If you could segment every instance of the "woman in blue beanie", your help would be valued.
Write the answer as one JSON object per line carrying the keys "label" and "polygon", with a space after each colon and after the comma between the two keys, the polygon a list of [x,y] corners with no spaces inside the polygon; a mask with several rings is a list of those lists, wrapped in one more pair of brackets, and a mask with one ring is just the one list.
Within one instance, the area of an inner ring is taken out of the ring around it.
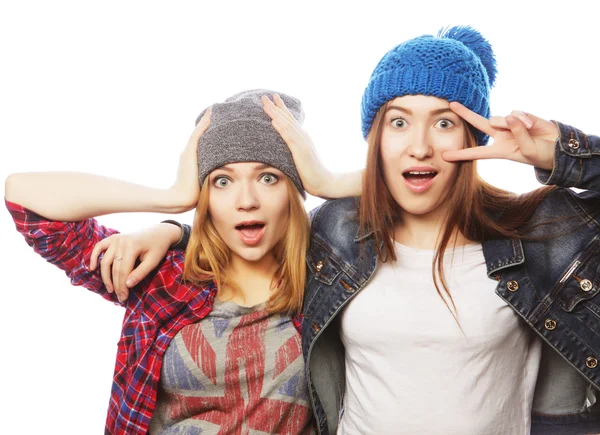
{"label": "woman in blue beanie", "polygon": [[[311,245],[307,256],[308,276],[303,309],[303,345],[310,395],[321,434],[569,434],[599,432],[600,412],[595,404],[600,386],[600,156],[600,137],[589,136],[576,129],[517,111],[504,118],[490,118],[489,95],[497,73],[491,45],[471,27],[454,27],[434,36],[420,36],[390,50],[377,65],[365,90],[362,103],[363,134],[369,144],[365,175],[331,176],[318,162],[309,138],[289,114],[282,100],[262,99],[274,125],[290,147],[307,192],[326,198],[351,197],[326,202],[311,213]],[[476,175],[476,158],[503,158],[535,166],[539,181],[549,186],[521,196],[491,186]],[[578,194],[568,187],[587,189]],[[491,135],[495,143],[484,148]]]}

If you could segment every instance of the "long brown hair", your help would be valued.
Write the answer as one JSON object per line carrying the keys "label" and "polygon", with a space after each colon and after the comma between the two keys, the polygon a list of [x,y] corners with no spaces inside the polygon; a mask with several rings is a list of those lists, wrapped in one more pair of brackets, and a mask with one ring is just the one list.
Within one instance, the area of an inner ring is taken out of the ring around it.
{"label": "long brown hair", "polygon": [[[309,228],[308,217],[299,192],[288,177],[284,176],[290,203],[289,218],[284,231],[284,237],[272,248],[279,265],[272,280],[272,292],[267,304],[267,310],[271,313],[286,313],[290,315],[298,314],[302,306],[306,273],[305,259],[309,236]],[[231,260],[231,250],[219,235],[212,222],[209,212],[209,200],[210,196],[209,177],[206,177],[200,192],[200,197],[196,210],[189,242],[185,254],[184,279],[197,284],[203,284],[214,281],[219,289],[227,284],[235,290],[235,285],[227,279],[226,273]]]}
{"label": "long brown hair", "polygon": [[[432,272],[436,289],[445,304],[450,308],[438,284],[438,278],[454,309],[451,313],[456,318],[456,309],[445,278],[443,262],[444,254],[453,236],[459,233],[469,240],[478,242],[497,237],[508,238],[523,237],[529,220],[541,202],[555,187],[544,187],[522,195],[518,195],[493,186],[479,177],[475,161],[458,162],[458,175],[445,200],[454,205],[449,208],[432,263]],[[371,231],[375,240],[378,258],[381,262],[397,260],[394,248],[394,226],[400,219],[402,210],[393,198],[384,181],[380,145],[383,127],[383,119],[388,104],[384,104],[377,113],[367,140],[368,145],[367,160],[359,209],[359,220],[362,235]],[[477,146],[472,129],[469,125],[466,136],[466,147]]]}

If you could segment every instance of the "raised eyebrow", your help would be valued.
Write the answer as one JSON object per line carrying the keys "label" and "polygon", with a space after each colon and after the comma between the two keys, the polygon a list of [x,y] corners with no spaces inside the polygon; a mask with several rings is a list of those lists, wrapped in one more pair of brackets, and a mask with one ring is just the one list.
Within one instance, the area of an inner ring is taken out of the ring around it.
{"label": "raised eyebrow", "polygon": [[[259,164],[257,161],[257,164],[253,166],[253,170],[256,171],[261,171],[267,169],[271,169],[274,171],[281,172],[280,170],[270,165],[260,162]],[[222,167],[217,168],[209,175],[214,176],[218,176],[219,174],[215,174],[215,172],[219,171],[223,171],[229,173],[229,174],[233,174],[237,172],[235,169],[230,168],[226,166],[222,166]]]}
{"label": "raised eyebrow", "polygon": [[281,170],[275,167],[268,164],[261,163],[261,164],[256,165],[254,168],[254,170],[259,171],[266,170],[264,169],[271,170],[276,173],[275,175],[281,174],[285,174]]}
{"label": "raised eyebrow", "polygon": [[223,171],[231,173],[235,172],[234,170],[225,166],[220,166],[222,167],[215,168],[214,172],[215,171]]}
{"label": "raised eyebrow", "polygon": [[[392,105],[387,108],[386,113],[391,110],[396,110],[402,112],[403,112],[409,115],[413,115],[413,113],[410,109],[399,106]],[[436,109],[428,113],[432,116],[437,116],[441,114],[448,113],[455,113],[449,108],[439,108],[441,109]]]}
{"label": "raised eyebrow", "polygon": [[402,112],[403,112],[409,115],[412,115],[413,113],[411,110],[403,107],[394,105],[387,106],[386,113],[392,110],[396,110]]}
{"label": "raised eyebrow", "polygon": [[[271,166],[267,164],[261,163],[256,163],[258,164],[254,165],[253,169],[257,170],[261,170],[267,168],[271,168]],[[215,171],[219,170],[231,173],[236,172],[235,169],[233,169],[224,165],[215,169]]]}

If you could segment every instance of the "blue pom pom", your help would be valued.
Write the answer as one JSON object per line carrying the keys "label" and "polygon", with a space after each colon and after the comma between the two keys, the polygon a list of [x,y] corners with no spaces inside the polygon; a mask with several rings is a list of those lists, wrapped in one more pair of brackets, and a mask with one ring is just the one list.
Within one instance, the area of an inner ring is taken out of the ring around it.
{"label": "blue pom pom", "polygon": [[479,57],[488,74],[488,79],[491,87],[494,85],[497,72],[496,62],[491,44],[476,30],[470,26],[456,26],[448,28],[442,29],[439,31],[437,36],[441,38],[447,38],[457,40],[465,45]]}

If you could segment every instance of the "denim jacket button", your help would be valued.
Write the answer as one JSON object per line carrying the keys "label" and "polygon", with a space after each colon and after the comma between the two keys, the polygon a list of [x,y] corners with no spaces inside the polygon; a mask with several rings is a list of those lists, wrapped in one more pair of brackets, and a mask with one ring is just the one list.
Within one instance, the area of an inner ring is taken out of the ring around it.
{"label": "denim jacket button", "polygon": [[317,272],[320,272],[324,265],[324,262],[320,260],[319,260],[316,265],[316,268]]}
{"label": "denim jacket button", "polygon": [[581,289],[585,292],[589,292],[592,288],[593,286],[592,282],[588,279],[584,279],[580,281],[580,285]]}
{"label": "denim jacket button", "polygon": [[568,147],[574,150],[577,150],[579,147],[579,143],[578,141],[574,139],[570,139],[568,142]]}
{"label": "denim jacket button", "polygon": [[598,363],[598,361],[596,358],[592,357],[588,357],[586,360],[586,365],[587,367],[592,369],[597,367]]}
{"label": "denim jacket button", "polygon": [[544,323],[545,328],[548,330],[553,330],[556,328],[557,324],[555,320],[551,319],[546,319]]}
{"label": "denim jacket button", "polygon": [[519,286],[517,281],[513,280],[507,282],[507,288],[510,292],[514,292],[518,290]]}

